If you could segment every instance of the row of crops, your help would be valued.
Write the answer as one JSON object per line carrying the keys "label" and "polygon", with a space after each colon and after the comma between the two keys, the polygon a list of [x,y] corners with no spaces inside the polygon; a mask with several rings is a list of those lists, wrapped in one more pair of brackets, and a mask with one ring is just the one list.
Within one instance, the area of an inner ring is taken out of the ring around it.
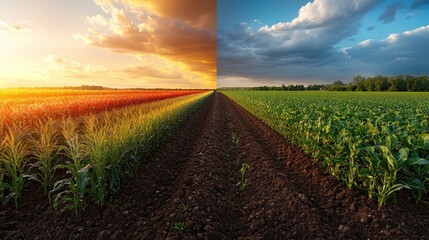
{"label": "row of crops", "polygon": [[142,160],[162,142],[168,138],[180,124],[204,102],[211,93],[204,92],[157,101],[117,108],[113,110],[87,114],[77,117],[66,116],[62,118],[54,119],[48,117],[32,121],[36,124],[31,125],[15,122],[11,124],[4,124],[2,128],[0,156],[0,200],[2,204],[13,202],[18,209],[22,191],[29,181],[40,182],[41,190],[55,207],[72,210],[77,214],[90,203],[102,206],[113,194],[119,190],[124,180],[136,175],[138,167]]}
{"label": "row of crops", "polygon": [[147,90],[143,91],[139,90],[75,90],[53,89],[0,89],[0,121],[7,124],[19,122],[29,125],[33,124],[33,120],[37,120],[43,118],[62,118],[66,116],[76,117],[90,113],[96,113],[126,106],[133,105],[175,97],[187,95],[200,92],[199,90],[176,90],[172,91],[154,90]]}
{"label": "row of crops", "polygon": [[294,143],[298,144],[305,152],[313,158],[322,161],[323,166],[350,188],[357,187],[365,189],[371,198],[376,197],[380,207],[386,204],[387,199],[395,197],[395,192],[402,189],[410,189],[418,201],[427,201],[429,186],[429,93],[369,93],[317,92],[269,92],[247,91],[225,91],[224,93]]}

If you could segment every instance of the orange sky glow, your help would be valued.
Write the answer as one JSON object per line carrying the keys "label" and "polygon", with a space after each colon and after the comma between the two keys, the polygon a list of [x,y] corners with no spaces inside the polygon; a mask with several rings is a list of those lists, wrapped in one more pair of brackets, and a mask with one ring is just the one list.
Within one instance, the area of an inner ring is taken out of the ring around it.
{"label": "orange sky glow", "polygon": [[94,85],[123,88],[216,88],[216,0],[175,0],[127,0],[62,1],[46,0],[35,1],[17,0],[5,0],[0,9],[0,87],[18,87]]}

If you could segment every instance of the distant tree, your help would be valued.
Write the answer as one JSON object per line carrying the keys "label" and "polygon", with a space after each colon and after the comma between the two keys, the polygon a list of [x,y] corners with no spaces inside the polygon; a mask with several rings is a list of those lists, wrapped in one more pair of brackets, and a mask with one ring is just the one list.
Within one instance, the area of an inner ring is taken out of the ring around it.
{"label": "distant tree", "polygon": [[336,80],[336,81],[326,87],[327,90],[330,91],[345,91],[346,89],[346,85],[340,80]]}
{"label": "distant tree", "polygon": [[[268,90],[275,91],[292,91],[315,90],[340,91],[429,91],[429,76],[413,76],[409,75],[387,76],[378,75],[373,77],[366,78],[359,75],[354,77],[352,82],[345,84],[341,80],[337,80],[330,84],[322,85],[324,84],[315,84],[305,87],[302,85],[293,85],[269,86],[264,86],[249,88],[249,90],[259,90],[264,91]],[[101,88],[98,86],[82,86],[82,87],[94,89],[94,88]]]}
{"label": "distant tree", "polygon": [[398,76],[394,77],[397,79],[397,88],[398,90],[396,91],[407,91],[407,85],[406,80],[404,75],[400,75],[402,76]]}
{"label": "distant tree", "polygon": [[308,85],[306,88],[306,90],[323,90],[325,87],[325,85],[321,84],[316,84],[312,85]]}
{"label": "distant tree", "polygon": [[355,91],[357,87],[352,83],[348,83],[350,84],[347,84],[346,89],[348,91]]}
{"label": "distant tree", "polygon": [[417,91],[417,86],[415,85],[417,85],[414,77],[409,75],[406,75],[405,78],[407,89],[407,91],[411,92],[416,91]]}
{"label": "distant tree", "polygon": [[415,86],[415,90],[418,91],[427,91],[429,86],[429,82],[427,76],[419,76],[414,78]]}
{"label": "distant tree", "polygon": [[374,90],[377,91],[386,91],[389,87],[389,83],[386,78],[380,75],[378,75],[373,78],[374,84]]}
{"label": "distant tree", "polygon": [[369,78],[368,77],[364,83],[366,91],[374,91],[375,89],[375,82],[374,78],[370,78],[372,77]]}
{"label": "distant tree", "polygon": [[360,75],[353,77],[353,85],[355,86],[355,90],[358,91],[363,91],[367,90],[365,88],[365,83],[366,79]]}

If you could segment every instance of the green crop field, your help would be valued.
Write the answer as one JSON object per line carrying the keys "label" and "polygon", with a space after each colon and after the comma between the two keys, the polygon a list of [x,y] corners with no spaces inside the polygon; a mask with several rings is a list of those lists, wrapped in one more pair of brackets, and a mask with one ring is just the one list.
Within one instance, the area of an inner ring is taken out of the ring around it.
{"label": "green crop field", "polygon": [[410,189],[418,201],[426,201],[425,194],[429,187],[429,93],[392,93],[370,92],[294,92],[240,91],[224,91],[223,93],[234,100],[257,117],[261,119],[292,142],[297,144],[311,157],[318,160],[335,176],[343,181],[349,188],[356,187],[365,189],[370,197],[376,197],[380,206],[384,205],[389,198],[394,198],[396,191],[403,189]]}

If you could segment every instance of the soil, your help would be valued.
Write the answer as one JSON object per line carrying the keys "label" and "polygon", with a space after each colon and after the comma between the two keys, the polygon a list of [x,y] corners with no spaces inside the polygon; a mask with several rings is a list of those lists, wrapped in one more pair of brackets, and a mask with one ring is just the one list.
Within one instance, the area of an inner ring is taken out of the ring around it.
{"label": "soil", "polygon": [[[15,210],[12,203],[0,209],[0,239],[6,239],[429,239],[429,205],[417,204],[406,191],[398,195],[396,203],[390,202],[388,206],[378,211],[375,199],[368,199],[365,193],[357,189],[351,190],[326,172],[319,163],[306,156],[300,148],[289,143],[280,135],[221,93],[214,93],[206,103],[182,126],[178,132],[141,166],[137,177],[129,181],[104,209],[89,207],[78,219],[71,213],[52,209],[36,184],[32,183],[24,190],[20,210]],[[247,187],[241,191],[236,185],[242,178],[239,170],[243,163],[249,164],[249,168],[244,175]]]}

